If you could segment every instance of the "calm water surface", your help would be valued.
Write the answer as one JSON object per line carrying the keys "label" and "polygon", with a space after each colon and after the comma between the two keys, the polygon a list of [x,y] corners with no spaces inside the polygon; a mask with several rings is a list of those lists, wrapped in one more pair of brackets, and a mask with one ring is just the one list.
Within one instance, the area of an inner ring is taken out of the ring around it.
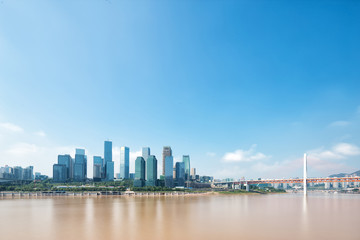
{"label": "calm water surface", "polygon": [[310,194],[305,200],[301,194],[281,194],[277,195],[231,195],[144,197],[66,197],[15,199],[0,199],[0,239],[53,239],[57,240],[70,239],[163,239],[256,239],[360,239],[360,195],[324,194]]}

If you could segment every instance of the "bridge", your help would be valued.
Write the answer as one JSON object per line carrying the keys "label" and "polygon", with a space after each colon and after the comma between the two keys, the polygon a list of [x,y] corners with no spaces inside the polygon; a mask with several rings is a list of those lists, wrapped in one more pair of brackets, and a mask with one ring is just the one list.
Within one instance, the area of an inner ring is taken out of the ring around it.
{"label": "bridge", "polygon": [[246,189],[249,190],[249,185],[273,184],[302,184],[304,189],[304,194],[307,195],[307,184],[316,184],[323,183],[327,184],[331,183],[335,184],[336,183],[342,183],[347,186],[350,183],[355,183],[358,187],[360,184],[360,176],[348,177],[337,177],[315,178],[307,178],[307,154],[304,154],[304,177],[302,178],[277,179],[270,179],[248,180],[229,181],[221,182],[214,182],[213,185],[216,186],[225,186],[225,185],[233,187],[237,185],[241,185],[246,186]]}

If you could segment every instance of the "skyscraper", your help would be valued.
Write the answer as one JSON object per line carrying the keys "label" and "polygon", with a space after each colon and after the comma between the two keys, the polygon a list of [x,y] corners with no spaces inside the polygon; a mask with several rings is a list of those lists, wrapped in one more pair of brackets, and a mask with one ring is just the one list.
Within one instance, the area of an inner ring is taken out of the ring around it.
{"label": "skyscraper", "polygon": [[142,157],[144,158],[145,162],[150,154],[150,148],[148,147],[143,147],[142,150]]}
{"label": "skyscraper", "polygon": [[114,163],[112,160],[112,142],[110,141],[104,141],[104,156],[105,174],[105,180],[108,181],[113,181],[114,177]]}
{"label": "skyscraper", "polygon": [[147,160],[146,163],[146,186],[156,186],[157,180],[157,160],[155,156],[154,155],[150,155]]}
{"label": "skyscraper", "polygon": [[190,175],[192,180],[195,180],[196,178],[196,168],[191,168]]}
{"label": "skyscraper", "polygon": [[143,187],[145,184],[145,161],[143,157],[137,157],[135,161],[135,174],[134,187]]}
{"label": "skyscraper", "polygon": [[109,181],[113,181],[114,179],[114,162],[112,161],[107,161],[105,166],[106,168],[106,179],[104,180]]}
{"label": "skyscraper", "polygon": [[53,167],[53,182],[65,182],[67,179],[67,169],[66,165],[60,164],[54,164]]}
{"label": "skyscraper", "polygon": [[102,157],[98,156],[94,156],[93,159],[93,177],[94,181],[101,181],[102,178],[104,178],[104,161]]}
{"label": "skyscraper", "polygon": [[127,147],[121,147],[120,152],[120,178],[127,179],[129,178],[129,148]]}
{"label": "skyscraper", "polygon": [[185,181],[191,180],[190,179],[190,159],[189,155],[183,155],[183,159],[185,170]]}
{"label": "skyscraper", "polygon": [[163,156],[162,163],[162,175],[166,176],[165,175],[165,160],[166,156],[172,156],[172,150],[170,146],[164,146],[163,149],[163,154],[162,158]]}
{"label": "skyscraper", "polygon": [[171,156],[166,156],[165,159],[165,186],[168,187],[173,187],[173,157]]}
{"label": "skyscraper", "polygon": [[110,141],[104,141],[104,158],[105,162],[112,161],[112,142]]}
{"label": "skyscraper", "polygon": [[68,154],[64,155],[58,155],[58,164],[65,165],[66,167],[66,179],[69,180],[73,179],[73,174],[74,162],[72,157]]}
{"label": "skyscraper", "polygon": [[176,162],[175,166],[176,172],[176,185],[179,186],[185,186],[185,166],[184,162]]}
{"label": "skyscraper", "polygon": [[77,181],[85,181],[87,178],[87,157],[85,154],[85,149],[76,149],[75,159],[74,172],[74,180]]}

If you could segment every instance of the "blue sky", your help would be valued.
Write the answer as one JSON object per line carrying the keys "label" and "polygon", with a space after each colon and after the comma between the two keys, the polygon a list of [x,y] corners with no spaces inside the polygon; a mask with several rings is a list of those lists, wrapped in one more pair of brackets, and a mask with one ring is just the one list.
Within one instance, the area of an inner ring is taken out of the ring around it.
{"label": "blue sky", "polygon": [[57,154],[73,153],[75,147],[86,147],[90,161],[94,155],[103,155],[103,140],[113,140],[115,165],[118,170],[119,146],[129,146],[133,161],[142,146],[149,146],[160,161],[162,146],[171,145],[176,161],[185,153],[191,156],[191,163],[200,175],[213,175],[218,178],[230,177],[241,178],[301,176],[301,157],[304,152],[309,152],[309,176],[324,176],[339,172],[350,172],[360,169],[360,1],[179,1],[14,1],[2,0],[0,4],[0,165],[35,165],[35,170],[51,175],[51,166],[56,160]]}

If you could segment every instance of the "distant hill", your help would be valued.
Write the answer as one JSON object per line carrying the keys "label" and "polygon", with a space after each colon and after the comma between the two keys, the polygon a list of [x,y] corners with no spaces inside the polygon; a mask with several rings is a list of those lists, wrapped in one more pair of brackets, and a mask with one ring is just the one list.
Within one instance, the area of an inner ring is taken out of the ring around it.
{"label": "distant hill", "polygon": [[342,173],[330,175],[329,177],[345,177],[347,175],[354,175],[355,173],[356,176],[360,176],[360,170],[359,170],[355,172],[350,174],[346,173]]}

